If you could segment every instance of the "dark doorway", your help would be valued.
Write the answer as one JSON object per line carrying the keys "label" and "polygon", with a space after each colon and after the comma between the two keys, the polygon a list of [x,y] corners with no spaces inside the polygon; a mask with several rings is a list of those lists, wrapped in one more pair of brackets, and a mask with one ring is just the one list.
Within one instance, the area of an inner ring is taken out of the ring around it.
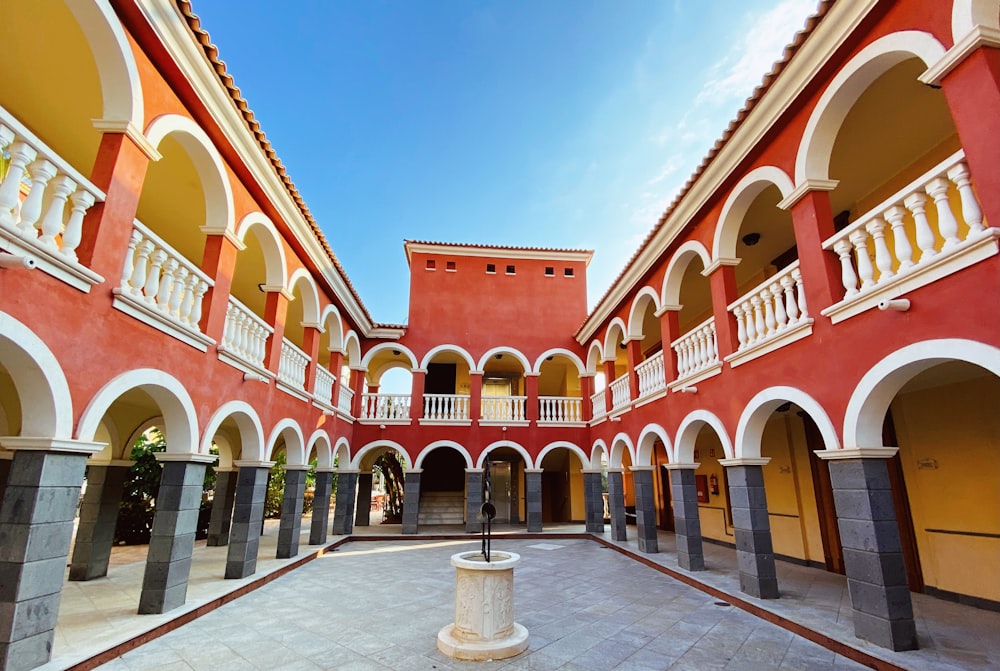
{"label": "dark doorway", "polygon": [[455,394],[456,390],[457,368],[455,363],[430,363],[427,367],[424,390],[428,394]]}
{"label": "dark doorway", "polygon": [[828,465],[815,454],[815,450],[824,450],[825,446],[818,427],[808,414],[800,411],[798,415],[802,418],[814,489],[825,561],[827,570],[841,574],[845,573],[842,550],[831,481]]}

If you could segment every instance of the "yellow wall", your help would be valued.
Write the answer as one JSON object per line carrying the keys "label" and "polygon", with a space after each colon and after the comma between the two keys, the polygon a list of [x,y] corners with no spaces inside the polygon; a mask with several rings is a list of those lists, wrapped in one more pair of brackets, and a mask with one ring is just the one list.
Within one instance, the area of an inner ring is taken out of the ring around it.
{"label": "yellow wall", "polygon": [[586,510],[584,496],[584,480],[580,464],[575,457],[570,457],[569,462],[569,470],[570,504],[571,508],[570,513],[572,520],[584,520],[586,516]]}
{"label": "yellow wall", "polygon": [[[696,439],[695,448],[699,453],[695,460],[701,464],[695,474],[710,477],[713,473],[719,480],[719,495],[710,495],[710,502],[706,504],[699,504],[701,530],[703,537],[734,543],[735,539],[728,514],[728,494],[726,490],[723,469],[718,460],[725,457],[722,446],[715,434],[707,430],[703,430]],[[715,456],[711,457],[711,450],[715,450]]]}

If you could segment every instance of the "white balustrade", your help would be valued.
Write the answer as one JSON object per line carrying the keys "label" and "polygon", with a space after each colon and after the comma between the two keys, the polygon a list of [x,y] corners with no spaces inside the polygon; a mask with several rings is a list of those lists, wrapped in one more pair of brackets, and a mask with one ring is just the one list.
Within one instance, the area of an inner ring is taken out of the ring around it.
{"label": "white balustrade", "polygon": [[482,419],[488,421],[525,421],[525,414],[526,396],[485,396],[481,398]]}
{"label": "white balustrade", "polygon": [[440,394],[424,394],[424,407],[423,418],[428,420],[443,421],[470,420],[470,397],[466,395]]}
{"label": "white balustrade", "polygon": [[338,398],[338,409],[347,415],[350,415],[355,391],[343,383],[340,387]]}
{"label": "white balustrade", "polygon": [[575,423],[583,421],[582,408],[582,399],[578,397],[565,397],[539,396],[540,413],[538,423],[541,424]]}
{"label": "white balustrade", "polygon": [[636,373],[638,378],[639,396],[641,398],[659,391],[666,389],[666,383],[664,367],[663,350],[657,352],[647,359],[636,366]]}
{"label": "white balustrade", "polygon": [[283,338],[278,371],[278,380],[297,390],[305,391],[306,370],[310,357],[303,351],[286,338]]}
{"label": "white balustrade", "polygon": [[0,156],[9,156],[6,174],[0,184],[0,228],[63,262],[76,265],[78,260],[76,250],[82,239],[84,217],[93,204],[104,200],[105,194],[25,127],[4,108],[0,106]]}
{"label": "white balustrade", "polygon": [[969,242],[978,240],[988,233],[984,227],[982,210],[972,188],[964,153],[960,150],[893,196],[863,215],[858,220],[823,243],[824,249],[835,251],[839,258],[846,300],[875,290],[942,259],[942,255],[956,254]]}
{"label": "white balustrade", "polygon": [[673,342],[671,345],[677,357],[678,375],[678,380],[692,376],[720,363],[717,346],[714,318],[710,318]]}
{"label": "white balustrade", "polygon": [[728,307],[736,319],[738,339],[738,352],[779,337],[783,333],[796,326],[810,321],[807,309],[799,262],[795,261],[782,271],[758,285]]}
{"label": "white balustrade", "polygon": [[335,380],[335,376],[325,368],[321,366],[317,366],[316,371],[316,377],[314,393],[314,398],[321,403],[332,408],[332,391]]}
{"label": "white balustrade", "polygon": [[606,388],[597,392],[591,396],[592,410],[592,417],[597,418],[607,414],[605,397],[606,393]]}
{"label": "white balustrade", "polygon": [[184,329],[199,333],[204,295],[214,283],[201,270],[140,223],[135,221],[127,249],[117,295],[124,300],[138,305],[144,312],[153,313]]}
{"label": "white balustrade", "polygon": [[628,376],[627,373],[615,379],[609,386],[612,394],[612,411],[626,408],[630,405],[631,399]]}
{"label": "white balustrade", "polygon": [[273,332],[273,328],[231,295],[228,302],[223,337],[220,349],[258,369],[265,369],[266,344],[269,337]]}
{"label": "white balustrade", "polygon": [[409,394],[363,393],[361,406],[360,419],[393,421],[398,420],[409,420],[410,414],[411,397]]}

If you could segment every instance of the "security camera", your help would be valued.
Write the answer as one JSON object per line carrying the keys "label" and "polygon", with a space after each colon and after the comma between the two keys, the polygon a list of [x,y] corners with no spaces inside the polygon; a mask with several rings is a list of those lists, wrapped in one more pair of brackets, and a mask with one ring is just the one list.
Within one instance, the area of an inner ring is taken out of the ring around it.
{"label": "security camera", "polygon": [[885,311],[890,310],[904,312],[909,310],[911,304],[909,299],[892,299],[890,300],[884,300],[878,303],[877,307],[881,311]]}
{"label": "security camera", "polygon": [[2,252],[0,255],[0,268],[9,269],[25,269],[30,270],[36,268],[36,262],[34,258],[27,256],[20,256],[16,254]]}

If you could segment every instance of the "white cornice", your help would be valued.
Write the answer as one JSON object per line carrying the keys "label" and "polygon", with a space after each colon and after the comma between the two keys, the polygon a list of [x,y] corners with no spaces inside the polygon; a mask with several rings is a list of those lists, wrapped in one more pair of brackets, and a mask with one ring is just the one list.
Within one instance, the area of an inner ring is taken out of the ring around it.
{"label": "white cornice", "polygon": [[589,341],[612,315],[616,306],[627,298],[642,278],[655,266],[671,243],[681,234],[697,213],[716,193],[724,181],[761,141],[779,119],[818,76],[821,70],[880,0],[857,0],[852,2],[838,2],[833,5],[762,97],[673,211],[665,223],[653,236],[589,316],[579,331],[577,339],[581,344]]}
{"label": "white cornice", "polygon": [[111,132],[122,133],[128,137],[151,161],[156,162],[160,160],[162,156],[146,137],[141,130],[135,127],[131,121],[125,121],[101,119],[94,119],[92,122],[94,128],[103,132]]}
{"label": "white cornice", "polygon": [[938,87],[947,75],[977,49],[983,46],[994,47],[1000,47],[1000,30],[977,24],[973,29],[950,48],[938,62],[934,64],[918,77],[919,81],[928,85]]}
{"label": "white cornice", "polygon": [[407,241],[404,245],[408,263],[413,252],[419,253],[440,255],[474,257],[493,259],[517,259],[580,262],[589,263],[594,253],[589,250],[531,249],[469,245],[437,244]]}

